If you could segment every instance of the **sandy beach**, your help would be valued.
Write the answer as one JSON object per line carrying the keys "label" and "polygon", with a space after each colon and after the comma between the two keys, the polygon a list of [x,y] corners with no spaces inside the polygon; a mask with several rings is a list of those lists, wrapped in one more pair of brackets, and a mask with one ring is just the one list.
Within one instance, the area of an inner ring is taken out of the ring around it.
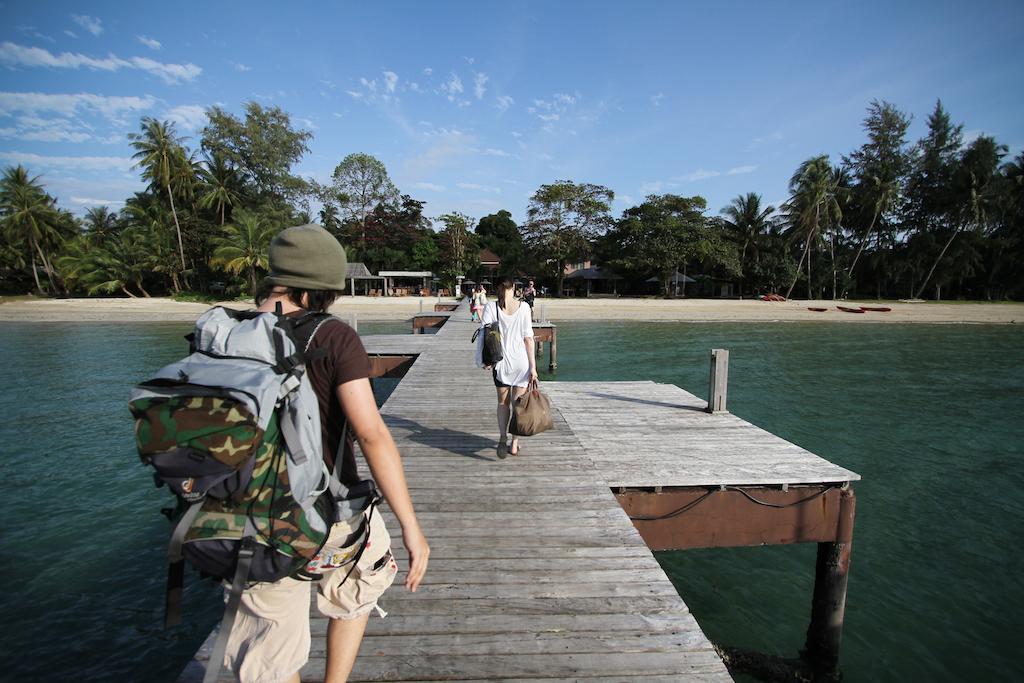
{"label": "sandy beach", "polygon": [[[1001,302],[993,303],[926,302],[922,303],[878,303],[869,300],[838,302],[847,307],[884,305],[893,309],[888,312],[847,313],[836,309],[837,302],[795,300],[783,302],[767,302],[756,300],[680,299],[675,300],[618,298],[614,299],[537,299],[536,314],[554,322],[578,320],[625,320],[719,322],[816,322],[871,323],[887,322],[914,323],[1016,324],[1024,321],[1024,303]],[[0,321],[69,322],[192,321],[208,308],[210,304],[178,302],[168,298],[132,299],[110,298],[75,299],[43,299],[0,297]],[[393,298],[345,296],[332,308],[332,312],[345,319],[354,314],[359,321],[405,321],[420,311],[432,312],[435,302],[454,300],[431,297],[397,297]],[[221,304],[237,308],[248,308],[249,302],[234,301]],[[809,311],[809,307],[827,308],[824,312]]]}

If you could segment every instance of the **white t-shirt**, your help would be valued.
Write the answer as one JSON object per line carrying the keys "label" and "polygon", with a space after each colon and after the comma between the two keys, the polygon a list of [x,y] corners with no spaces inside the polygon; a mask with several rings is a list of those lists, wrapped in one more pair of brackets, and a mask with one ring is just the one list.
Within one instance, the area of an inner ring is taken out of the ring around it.
{"label": "white t-shirt", "polygon": [[[485,306],[481,320],[481,328],[497,319],[502,337],[502,349],[503,357],[495,367],[498,381],[503,384],[522,387],[528,385],[530,377],[530,362],[525,343],[527,337],[532,341],[534,336],[529,306],[521,303],[515,313],[507,314],[495,303]],[[483,335],[482,331],[477,340],[476,363],[482,368]]]}

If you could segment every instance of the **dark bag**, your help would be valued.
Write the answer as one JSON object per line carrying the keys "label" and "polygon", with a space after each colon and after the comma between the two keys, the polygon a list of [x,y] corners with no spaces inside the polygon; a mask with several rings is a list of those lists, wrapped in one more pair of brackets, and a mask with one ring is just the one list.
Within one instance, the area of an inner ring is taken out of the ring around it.
{"label": "dark bag", "polygon": [[543,393],[539,389],[538,383],[534,379],[530,384],[524,394],[515,400],[511,414],[509,430],[511,434],[518,436],[532,436],[554,428],[551,412],[550,399]]}
{"label": "dark bag", "polygon": [[[493,322],[483,326],[475,331],[472,338],[474,344],[483,329],[483,338],[482,361],[485,366],[494,366],[503,359],[502,337],[498,320],[497,319]],[[495,304],[495,315],[497,318],[497,304]]]}

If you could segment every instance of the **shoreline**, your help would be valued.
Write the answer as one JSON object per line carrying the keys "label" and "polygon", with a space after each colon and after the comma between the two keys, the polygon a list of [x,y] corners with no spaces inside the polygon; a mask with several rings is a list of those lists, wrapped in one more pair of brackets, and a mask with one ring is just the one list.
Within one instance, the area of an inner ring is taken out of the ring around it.
{"label": "shoreline", "polygon": [[[1024,303],[1008,302],[946,303],[942,302],[900,303],[865,301],[805,301],[766,302],[758,300],[593,298],[589,299],[545,299],[536,300],[535,313],[554,322],[584,321],[713,322],[745,323],[750,322],[906,323],[948,324],[1016,324],[1024,322]],[[168,298],[132,299],[109,298],[71,299],[0,298],[0,322],[192,322],[213,304],[242,309],[252,306],[248,301],[229,301],[212,304],[180,302]],[[344,296],[331,308],[331,312],[344,320],[354,313],[358,320],[375,322],[408,320],[420,311],[431,312],[438,297],[382,297]],[[847,313],[837,309],[836,304],[850,307],[883,305],[892,308],[890,312]],[[829,309],[824,312],[809,311],[809,306]],[[453,302],[450,298],[439,301]]]}

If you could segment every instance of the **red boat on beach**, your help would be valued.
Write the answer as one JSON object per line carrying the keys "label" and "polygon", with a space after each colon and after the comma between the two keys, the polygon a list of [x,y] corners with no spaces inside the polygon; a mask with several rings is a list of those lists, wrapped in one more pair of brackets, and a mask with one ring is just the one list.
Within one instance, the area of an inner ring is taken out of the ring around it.
{"label": "red boat on beach", "polygon": [[851,313],[856,313],[861,314],[866,313],[864,309],[860,307],[855,308],[843,306],[838,306],[837,304],[836,308],[841,311]]}
{"label": "red boat on beach", "polygon": [[821,307],[808,307],[809,312],[810,311],[819,312],[825,312],[829,309]]}
{"label": "red boat on beach", "polygon": [[864,311],[883,312],[889,312],[892,310],[891,307],[885,307],[877,306],[879,307],[867,306],[863,306],[860,308]]}

